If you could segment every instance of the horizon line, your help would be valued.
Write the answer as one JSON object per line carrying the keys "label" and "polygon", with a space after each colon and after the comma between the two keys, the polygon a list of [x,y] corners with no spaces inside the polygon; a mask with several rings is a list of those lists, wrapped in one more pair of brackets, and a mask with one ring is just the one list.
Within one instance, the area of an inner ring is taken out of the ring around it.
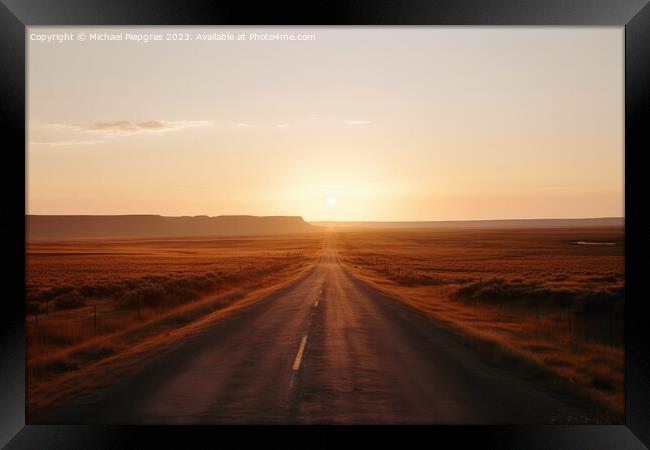
{"label": "horizon line", "polygon": [[25,217],[37,216],[44,217],[151,217],[176,218],[207,218],[230,217],[256,217],[260,218],[277,217],[298,217],[308,223],[418,223],[441,222],[474,222],[497,221],[520,221],[543,220],[593,220],[616,219],[625,219],[625,216],[606,216],[584,217],[563,217],[551,218],[547,217],[525,218],[491,218],[469,219],[431,219],[399,220],[329,220],[325,219],[309,220],[300,215],[265,215],[243,214],[224,214],[212,216],[206,214],[188,215],[169,215],[145,213],[142,214],[134,213],[132,214],[25,214]]}

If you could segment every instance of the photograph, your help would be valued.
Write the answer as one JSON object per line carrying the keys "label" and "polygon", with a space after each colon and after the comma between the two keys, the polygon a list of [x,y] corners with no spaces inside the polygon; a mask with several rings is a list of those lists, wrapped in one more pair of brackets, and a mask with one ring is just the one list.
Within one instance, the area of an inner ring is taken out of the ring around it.
{"label": "photograph", "polygon": [[619,425],[626,424],[625,27],[615,26],[40,26],[25,28],[25,420],[28,425]]}

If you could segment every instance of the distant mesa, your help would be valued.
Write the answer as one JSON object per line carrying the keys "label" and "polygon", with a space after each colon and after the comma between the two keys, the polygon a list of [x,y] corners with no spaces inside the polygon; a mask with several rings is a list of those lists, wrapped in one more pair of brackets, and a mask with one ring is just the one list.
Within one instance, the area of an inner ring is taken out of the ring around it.
{"label": "distant mesa", "polygon": [[365,222],[305,222],[301,216],[271,216],[227,215],[211,217],[205,215],[170,217],[155,215],[26,215],[27,240],[34,240],[92,238],[148,238],[194,236],[243,235],[275,235],[298,234],[317,232],[327,227],[342,229],[472,229],[557,228],[592,227],[617,227],[624,226],[624,218],[558,219],[485,220],[465,221]]}
{"label": "distant mesa", "polygon": [[308,233],[318,231],[319,227],[310,225],[298,216],[266,216],[228,215],[212,217],[203,215],[197,216],[168,217],[156,215],[27,215],[26,220],[27,240],[42,239],[109,238],[140,238],[194,236],[237,235],[272,235]]}

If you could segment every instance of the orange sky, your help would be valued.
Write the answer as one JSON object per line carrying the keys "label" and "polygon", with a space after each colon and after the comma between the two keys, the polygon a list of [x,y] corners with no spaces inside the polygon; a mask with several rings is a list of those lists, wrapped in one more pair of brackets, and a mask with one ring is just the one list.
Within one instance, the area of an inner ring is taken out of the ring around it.
{"label": "orange sky", "polygon": [[[185,215],[208,214],[300,215],[309,220],[438,220],[623,216],[623,28],[565,28],[337,27],[291,28],[70,28],[30,27],[28,31],[28,98],[27,209],[28,214],[142,214]],[[29,41],[30,33],[82,32],[93,33],[244,32],[312,33],[314,41],[274,42],[121,41],[49,42]]]}

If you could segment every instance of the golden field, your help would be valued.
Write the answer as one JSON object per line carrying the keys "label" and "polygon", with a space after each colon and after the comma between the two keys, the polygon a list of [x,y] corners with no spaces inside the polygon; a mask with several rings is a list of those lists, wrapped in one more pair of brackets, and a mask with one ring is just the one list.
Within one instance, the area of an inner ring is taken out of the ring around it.
{"label": "golden field", "polygon": [[357,229],[282,236],[34,241],[27,244],[27,349],[28,413],[62,402],[72,394],[112,383],[133,367],[223,316],[259,300],[303,277],[315,264],[329,238],[345,268],[353,276],[429,316],[433,322],[456,333],[494,364],[534,378],[541,372],[553,375],[539,382],[564,382],[568,394],[579,393],[603,406],[602,421],[619,422],[624,408],[624,229],[620,227],[511,229]]}
{"label": "golden field", "polygon": [[375,230],[341,231],[336,234],[339,256],[353,274],[390,295],[426,313],[436,322],[472,341],[499,363],[505,365],[504,355],[512,356],[551,373],[600,403],[618,418],[624,411],[624,228],[620,227],[557,229]]}
{"label": "golden field", "polygon": [[151,353],[152,349],[171,343],[183,336],[183,330],[199,322],[224,313],[242,303],[258,299],[276,287],[284,285],[307,271],[320,253],[323,243],[323,234],[207,238],[174,238],[143,240],[83,240],[30,242],[27,246],[27,314],[26,318],[27,350],[28,410],[45,406],[70,391],[87,389],[100,382],[98,375],[118,366],[130,356],[136,362]]}

